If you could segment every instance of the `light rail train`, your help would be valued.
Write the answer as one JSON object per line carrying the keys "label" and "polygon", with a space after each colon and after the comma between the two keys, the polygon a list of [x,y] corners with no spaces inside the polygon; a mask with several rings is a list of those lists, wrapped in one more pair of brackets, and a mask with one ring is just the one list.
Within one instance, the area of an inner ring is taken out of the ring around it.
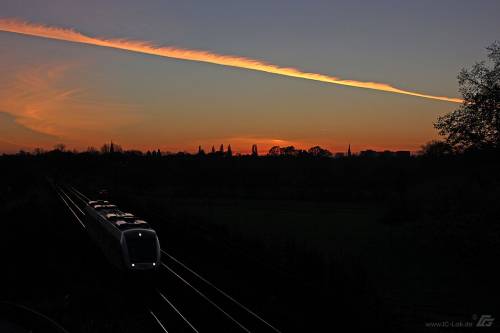
{"label": "light rail train", "polygon": [[107,259],[119,269],[136,271],[145,270],[153,270],[160,265],[161,250],[158,238],[155,231],[151,228],[147,222],[137,217],[130,213],[126,213],[118,209],[118,207],[104,200],[98,200],[94,201],[89,201],[85,208],[87,219],[87,229],[91,237],[103,251]]}

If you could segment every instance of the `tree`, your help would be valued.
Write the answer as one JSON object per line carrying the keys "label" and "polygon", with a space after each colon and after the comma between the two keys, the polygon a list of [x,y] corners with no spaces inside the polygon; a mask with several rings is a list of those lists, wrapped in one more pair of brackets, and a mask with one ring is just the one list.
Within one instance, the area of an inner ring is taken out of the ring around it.
{"label": "tree", "polygon": [[492,64],[488,64],[484,61],[478,62],[470,69],[462,69],[458,76],[458,80],[460,87],[460,92],[463,97],[463,103],[457,110],[438,118],[437,122],[434,125],[441,135],[446,137],[446,142],[458,151],[462,151],[471,149],[500,148],[500,43],[497,41],[487,47],[488,52],[488,58]]}
{"label": "tree", "polygon": [[255,144],[252,145],[252,150],[251,155],[254,156],[258,156],[258,154],[257,145]]}
{"label": "tree", "polygon": [[117,153],[122,153],[123,151],[122,147],[119,145],[115,143],[111,142],[110,144],[104,144],[101,148],[101,153],[105,154],[110,153],[110,154]]}
{"label": "tree", "polygon": [[98,151],[95,147],[91,146],[90,145],[87,149],[87,153],[92,154],[96,154],[100,153]]}
{"label": "tree", "polygon": [[64,152],[66,148],[66,145],[61,143],[54,145],[54,149],[55,151]]}
{"label": "tree", "polygon": [[311,147],[308,151],[308,154],[312,155],[310,156],[321,157],[331,157],[332,155],[332,154],[329,150],[322,148],[319,146],[313,146],[315,147]]}
{"label": "tree", "polygon": [[33,151],[35,155],[41,155],[45,153],[45,150],[42,148],[36,147],[38,148],[33,149],[35,150]]}
{"label": "tree", "polygon": [[202,145],[199,145],[198,150],[198,155],[205,155],[205,152],[201,146]]}
{"label": "tree", "polygon": [[222,154],[224,153],[224,146],[225,145],[221,144],[219,149],[219,153]]}
{"label": "tree", "polygon": [[110,146],[107,144],[103,144],[100,149],[101,153],[105,154],[110,152]]}
{"label": "tree", "polygon": [[282,147],[278,146],[273,146],[269,151],[268,155],[273,156],[297,156],[303,153],[304,151],[297,149],[293,146]]}
{"label": "tree", "polygon": [[425,156],[430,157],[440,157],[452,154],[453,153],[453,149],[451,145],[446,142],[442,141],[434,140],[427,143],[421,147],[421,149],[420,153]]}
{"label": "tree", "polygon": [[211,154],[215,154],[215,147],[213,146],[212,145]]}
{"label": "tree", "polygon": [[295,147],[293,146],[288,146],[280,149],[280,151],[281,155],[290,156],[297,156],[303,152],[303,151],[299,149],[295,149]]}
{"label": "tree", "polygon": [[230,157],[232,156],[232,149],[230,143],[227,148],[227,156]]}
{"label": "tree", "polygon": [[274,146],[269,150],[268,154],[271,156],[279,156],[281,153],[281,148],[278,146]]}

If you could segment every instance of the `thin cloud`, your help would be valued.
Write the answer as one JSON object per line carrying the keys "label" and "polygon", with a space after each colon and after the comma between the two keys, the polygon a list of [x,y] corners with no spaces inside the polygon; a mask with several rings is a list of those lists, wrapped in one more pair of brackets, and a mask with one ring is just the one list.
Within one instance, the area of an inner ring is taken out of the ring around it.
{"label": "thin cloud", "polygon": [[[0,110],[11,115],[17,124],[25,128],[57,138],[68,143],[88,142],[95,140],[100,136],[104,139],[109,131],[115,128],[136,122],[138,115],[137,106],[120,103],[115,103],[108,97],[103,100],[92,95],[86,90],[76,86],[67,79],[70,70],[74,70],[77,65],[73,64],[51,64],[26,67],[15,73],[12,77],[4,78],[8,82],[0,92]],[[20,134],[12,131],[12,135],[20,141]],[[31,144],[36,145],[36,141]]]}
{"label": "thin cloud", "polygon": [[343,79],[333,76],[318,73],[304,72],[299,69],[290,67],[284,67],[254,59],[231,55],[224,55],[202,50],[187,49],[174,47],[158,47],[148,42],[123,39],[108,39],[88,36],[74,30],[32,23],[15,19],[0,19],[0,31],[8,32],[78,43],[117,49],[169,58],[181,59],[190,61],[203,62],[270,73],[284,76],[293,77],[341,85],[382,91],[456,103],[462,103],[462,99],[443,96],[438,96],[400,89],[384,83]]}

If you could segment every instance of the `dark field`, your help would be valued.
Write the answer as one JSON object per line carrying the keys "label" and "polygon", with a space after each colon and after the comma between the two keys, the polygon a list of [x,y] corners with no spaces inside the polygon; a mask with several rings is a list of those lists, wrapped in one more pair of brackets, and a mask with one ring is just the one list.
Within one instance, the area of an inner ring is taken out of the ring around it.
{"label": "dark field", "polygon": [[[162,308],[149,294],[154,287],[161,289],[193,323],[220,325],[220,331],[238,331],[226,318],[205,310],[204,300],[181,290],[182,284],[165,271],[159,271],[155,276],[127,275],[112,268],[56,195],[46,179],[74,186],[91,198],[96,198],[100,189],[108,189],[109,200],[147,220],[158,233],[162,247],[216,284],[284,332],[322,332],[377,328],[395,332],[431,330],[425,323],[448,321],[472,321],[473,316],[490,315],[499,321],[500,271],[496,268],[500,250],[500,163],[495,156],[457,156],[439,159],[419,158],[352,158],[336,159],[280,157],[207,157],[183,155],[152,157],[117,154],[97,155],[53,152],[40,156],[0,156],[0,210],[2,233],[2,280],[0,300],[24,305],[48,316],[71,332],[161,332],[148,312],[149,307]],[[176,320],[165,310],[166,325]]]}

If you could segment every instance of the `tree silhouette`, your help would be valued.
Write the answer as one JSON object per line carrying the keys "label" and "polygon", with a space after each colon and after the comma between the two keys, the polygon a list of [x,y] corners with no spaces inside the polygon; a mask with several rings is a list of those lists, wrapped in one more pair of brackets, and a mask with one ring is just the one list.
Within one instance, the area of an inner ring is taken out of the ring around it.
{"label": "tree silhouette", "polygon": [[220,154],[224,153],[224,146],[225,145],[221,144],[219,149],[219,153],[222,153]]}
{"label": "tree silhouette", "polygon": [[293,146],[288,146],[280,149],[280,151],[281,155],[290,156],[297,156],[301,153],[303,152],[303,151],[299,149],[295,149],[295,147]]}
{"label": "tree silhouette", "polygon": [[332,155],[332,154],[329,150],[321,148],[320,146],[314,146],[309,149],[308,152],[311,156],[320,157],[331,157]]}
{"label": "tree silhouette", "polygon": [[109,144],[104,144],[101,148],[101,153],[105,154],[110,153],[119,153],[123,152],[123,150],[121,146],[112,142]]}
{"label": "tree silhouette", "polygon": [[33,151],[35,155],[41,155],[45,153],[45,150],[42,148],[36,147],[38,148],[33,149],[35,150]]}
{"label": "tree silhouette", "polygon": [[232,149],[230,144],[229,143],[227,150],[227,156],[230,157],[232,156]]}
{"label": "tree silhouette", "polygon": [[198,155],[205,155],[205,151],[202,149],[201,145],[199,145],[198,150]]}
{"label": "tree silhouette", "polygon": [[215,154],[215,147],[213,146],[212,145],[211,154]]}
{"label": "tree silhouette", "polygon": [[453,150],[452,146],[446,142],[434,140],[427,143],[421,147],[421,154],[428,157],[439,157],[452,154]]}
{"label": "tree silhouette", "polygon": [[303,153],[304,153],[304,151],[299,149],[295,149],[295,147],[293,146],[282,147],[278,146],[274,146],[269,150],[268,154],[271,156],[297,156]]}
{"label": "tree silhouette", "polygon": [[278,146],[274,146],[269,150],[268,155],[273,156],[277,156],[281,155],[281,148]]}
{"label": "tree silhouette", "polygon": [[66,145],[61,143],[54,145],[54,149],[55,151],[64,152],[66,148]]}
{"label": "tree silhouette", "polygon": [[493,66],[489,66],[485,61],[478,62],[470,69],[462,69],[458,76],[460,91],[463,97],[464,101],[458,110],[452,112],[439,118],[434,125],[438,130],[440,135],[446,136],[446,142],[458,151],[463,151],[469,149],[496,148],[500,149],[500,42],[495,42],[486,48],[489,52],[488,57]]}
{"label": "tree silhouette", "polygon": [[258,154],[257,145],[255,144],[252,145],[251,155],[254,156],[258,156]]}

